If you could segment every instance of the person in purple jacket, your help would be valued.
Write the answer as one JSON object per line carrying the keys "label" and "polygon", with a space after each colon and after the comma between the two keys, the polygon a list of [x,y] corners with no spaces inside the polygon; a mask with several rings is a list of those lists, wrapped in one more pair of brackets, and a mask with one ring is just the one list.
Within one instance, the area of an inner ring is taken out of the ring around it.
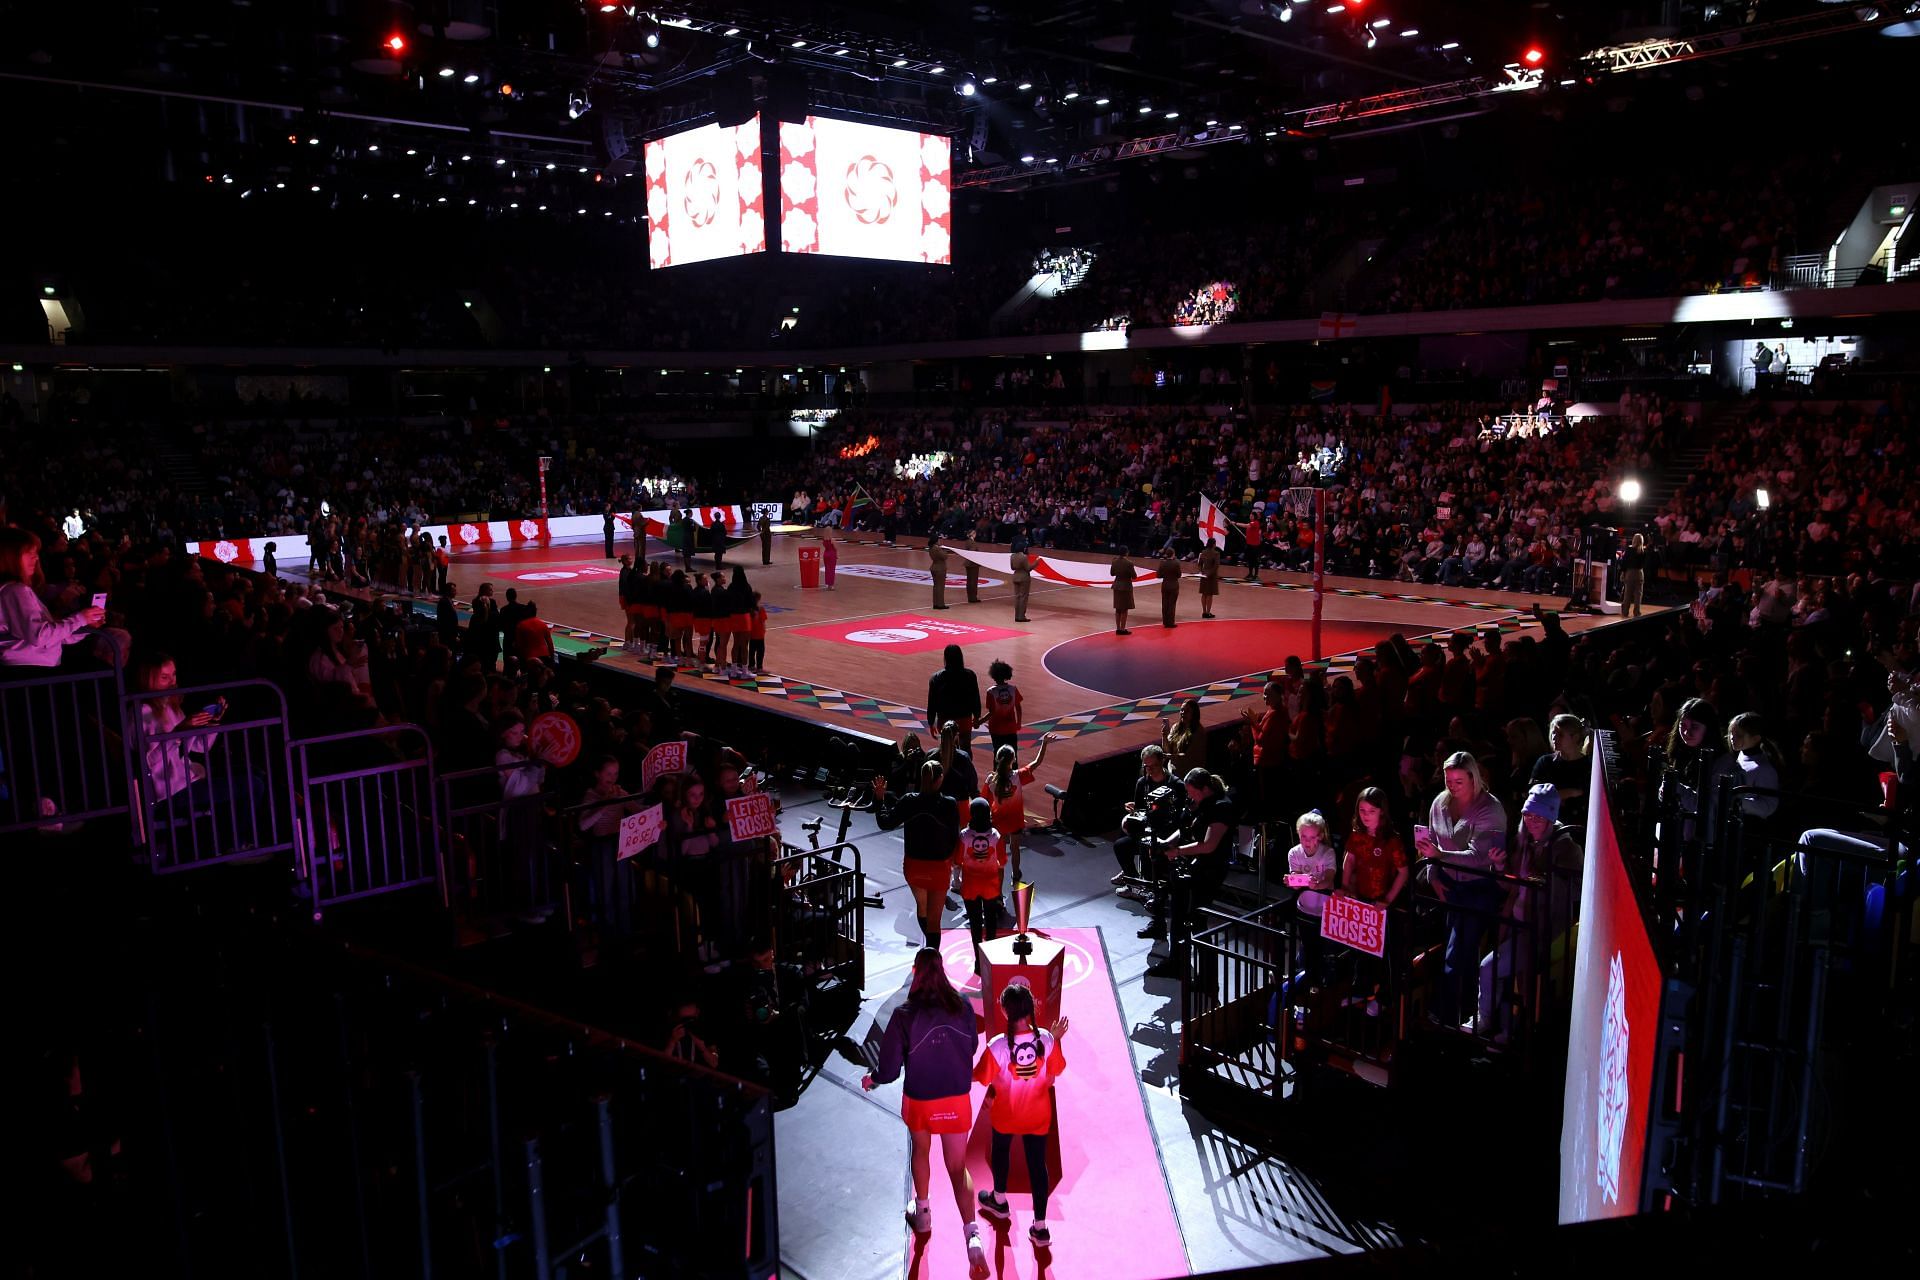
{"label": "person in purple jacket", "polygon": [[908,1224],[918,1236],[930,1234],[932,1221],[928,1197],[932,1139],[937,1133],[956,1203],[965,1226],[972,1275],[979,1278],[988,1274],[975,1211],[975,1194],[965,1152],[972,1125],[971,1102],[973,1058],[978,1032],[973,1007],[950,985],[940,951],[928,946],[916,952],[907,1001],[888,1019],[875,1070],[861,1079],[863,1090],[904,1076],[902,1114],[911,1134],[914,1204],[906,1213]]}

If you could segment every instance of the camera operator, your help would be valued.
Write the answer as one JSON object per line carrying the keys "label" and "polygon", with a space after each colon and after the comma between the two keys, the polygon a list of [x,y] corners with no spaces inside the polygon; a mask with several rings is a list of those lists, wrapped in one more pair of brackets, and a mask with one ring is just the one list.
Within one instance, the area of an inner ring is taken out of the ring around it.
{"label": "camera operator", "polygon": [[[1141,772],[1135,783],[1133,799],[1126,803],[1120,834],[1113,847],[1119,870],[1110,881],[1119,887],[1119,896],[1142,902],[1151,899],[1127,881],[1153,877],[1156,869],[1151,847],[1154,840],[1174,833],[1184,819],[1185,801],[1184,790],[1169,771],[1166,750],[1157,744],[1149,744],[1140,752]],[[1167,792],[1158,808],[1152,800],[1161,791]]]}
{"label": "camera operator", "polygon": [[1234,846],[1235,813],[1224,783],[1213,773],[1195,768],[1183,780],[1190,807],[1183,827],[1175,834],[1154,840],[1156,855],[1169,861],[1164,892],[1158,893],[1151,905],[1155,924],[1163,923],[1171,912],[1170,951],[1162,961],[1146,970],[1150,977],[1184,976],[1192,915],[1201,906],[1210,901],[1224,880],[1228,856]]}

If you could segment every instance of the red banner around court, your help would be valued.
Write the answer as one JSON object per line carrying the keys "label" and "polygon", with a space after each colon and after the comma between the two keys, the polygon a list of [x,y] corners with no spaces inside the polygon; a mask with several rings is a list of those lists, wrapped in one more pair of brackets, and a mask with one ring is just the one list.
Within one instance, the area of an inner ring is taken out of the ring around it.
{"label": "red banner around court", "polygon": [[1387,908],[1336,893],[1328,896],[1322,919],[1322,933],[1325,938],[1376,957],[1384,954],[1387,925]]}
{"label": "red banner around court", "polygon": [[833,641],[869,650],[905,654],[941,650],[948,644],[970,645],[1026,636],[1028,632],[968,622],[931,619],[930,615],[904,613],[795,629],[786,634]]}
{"label": "red banner around court", "polygon": [[778,835],[778,828],[772,795],[756,793],[730,798],[726,805],[726,814],[732,839],[737,842]]}

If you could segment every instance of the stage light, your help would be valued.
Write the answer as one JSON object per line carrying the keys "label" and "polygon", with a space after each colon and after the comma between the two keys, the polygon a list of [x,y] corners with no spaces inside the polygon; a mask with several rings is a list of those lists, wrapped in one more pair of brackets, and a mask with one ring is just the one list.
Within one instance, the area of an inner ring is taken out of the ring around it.
{"label": "stage light", "polygon": [[899,68],[907,65],[908,60],[904,58],[898,58],[891,63],[892,68]]}
{"label": "stage light", "polygon": [[310,185],[310,192],[317,193],[321,190],[320,185],[316,184]]}
{"label": "stage light", "polygon": [[284,182],[278,182],[274,185],[276,190],[284,190],[286,185]]}
{"label": "stage light", "polygon": [[1620,484],[1618,493],[1621,500],[1629,504],[1636,503],[1641,496],[1641,486],[1639,481],[1635,479],[1627,479]]}
{"label": "stage light", "polygon": [[1326,10],[1327,14],[1332,15],[1336,15],[1345,11],[1346,5],[1339,2],[1328,6]]}
{"label": "stage light", "polygon": [[234,182],[230,175],[223,175],[222,179],[222,183],[226,185],[230,185]]}
{"label": "stage light", "polygon": [[546,204],[542,204],[538,206],[537,205],[538,211],[547,211],[548,207]]}
{"label": "stage light", "polygon": [[384,43],[385,47],[395,53],[403,52],[407,46],[407,41],[400,33],[394,33]]}
{"label": "stage light", "polygon": [[1372,22],[1371,26],[1376,29],[1385,28],[1391,24],[1391,18],[1381,18]]}
{"label": "stage light", "polygon": [[929,74],[936,75],[944,74],[945,70],[944,66],[937,65],[929,68]]}
{"label": "stage light", "polygon": [[987,85],[992,85],[998,82],[998,78],[995,76],[987,76],[982,79],[981,83]]}
{"label": "stage light", "polygon": [[553,171],[556,167],[555,163],[550,162],[544,167],[548,171]]}
{"label": "stage light", "polygon": [[583,207],[576,209],[577,215],[583,215],[588,211]]}
{"label": "stage light", "polygon": [[1459,48],[1459,42],[1455,41],[1451,41],[1439,45],[1440,49],[1444,51],[1451,51]]}
{"label": "stage light", "polygon": [[1032,154],[1023,154],[1020,158],[1021,163],[1033,163],[1036,157]]}
{"label": "stage light", "polygon": [[47,296],[53,296],[56,292],[55,286],[49,285],[45,285],[43,288],[43,294]]}
{"label": "stage light", "polygon": [[976,86],[970,81],[960,83],[958,87],[959,94],[964,97],[973,97],[977,91]]}
{"label": "stage light", "polygon": [[1371,30],[1367,30],[1365,40],[1366,47],[1370,49],[1376,47],[1378,40],[1377,34]]}
{"label": "stage light", "polygon": [[437,203],[442,204],[447,203],[447,197],[442,196],[437,199]]}
{"label": "stage light", "polygon": [[1228,127],[1229,132],[1236,132],[1241,131],[1242,126],[1238,124],[1230,124]]}
{"label": "stage light", "polygon": [[1522,55],[1522,59],[1528,66],[1537,66],[1543,61],[1545,54],[1538,46],[1529,46]]}
{"label": "stage light", "polygon": [[1111,99],[1106,97],[1102,97],[1095,100],[1095,106],[1105,106],[1110,105]]}
{"label": "stage light", "polygon": [[1755,492],[1755,499],[1757,507],[1761,510],[1766,510],[1770,508],[1770,495],[1768,490],[1764,488],[1758,488]]}
{"label": "stage light", "polygon": [[1151,114],[1153,109],[1150,104],[1143,104],[1140,108],[1140,114],[1144,115]]}
{"label": "stage light", "polygon": [[308,140],[309,145],[319,145],[320,140],[316,137],[310,137]]}
{"label": "stage light", "polygon": [[370,153],[377,153],[380,149],[379,144],[375,143],[376,144],[369,144],[368,149]]}
{"label": "stage light", "polygon": [[582,166],[578,168],[577,173],[584,174],[588,172],[588,167]]}
{"label": "stage light", "polygon": [[650,49],[658,49],[660,42],[660,33],[657,26],[649,25],[645,33],[644,39],[646,46]]}
{"label": "stage light", "polygon": [[463,162],[470,162],[472,158],[470,154],[462,154],[459,159]]}
{"label": "stage light", "polygon": [[1217,126],[1219,122],[1217,119],[1210,118],[1206,122],[1207,127],[1211,128]]}
{"label": "stage light", "polygon": [[1033,87],[1032,81],[1024,81],[1018,84],[1018,89],[1022,91],[1030,91]]}
{"label": "stage light", "polygon": [[1072,101],[1077,100],[1080,95],[1077,91],[1069,91],[1063,95],[1063,101]]}
{"label": "stage light", "polygon": [[496,167],[500,167],[504,166],[506,162],[504,158],[496,158],[495,163]]}
{"label": "stage light", "polygon": [[1058,163],[1058,157],[1054,156],[1045,157],[1045,163],[1050,164]]}
{"label": "stage light", "polygon": [[1418,28],[1408,28],[1400,32],[1401,38],[1411,39],[1417,37],[1420,33]]}
{"label": "stage light", "polygon": [[455,73],[455,69],[449,66],[445,66],[438,71],[438,75],[442,78],[451,78]]}
{"label": "stage light", "polygon": [[479,74],[474,72],[469,72],[463,78],[463,83],[470,85],[476,84],[481,78]]}
{"label": "stage light", "polygon": [[792,42],[790,47],[794,49],[801,49],[806,47],[806,42],[803,40],[796,40]]}
{"label": "stage light", "polygon": [[575,121],[591,110],[591,103],[587,95],[580,93],[569,94],[568,103],[568,118]]}
{"label": "stage light", "polygon": [[723,34],[727,37],[734,37],[740,35],[740,29],[737,27],[729,27]]}
{"label": "stage light", "polygon": [[396,192],[391,193],[391,198],[396,199],[400,198],[400,193],[396,191]]}
{"label": "stage light", "polygon": [[1293,12],[1291,7],[1280,10],[1278,17],[1279,21],[1284,24],[1292,22]]}
{"label": "stage light", "polygon": [[1178,119],[1179,115],[1179,111],[1169,111],[1165,113],[1164,118],[1170,120]]}

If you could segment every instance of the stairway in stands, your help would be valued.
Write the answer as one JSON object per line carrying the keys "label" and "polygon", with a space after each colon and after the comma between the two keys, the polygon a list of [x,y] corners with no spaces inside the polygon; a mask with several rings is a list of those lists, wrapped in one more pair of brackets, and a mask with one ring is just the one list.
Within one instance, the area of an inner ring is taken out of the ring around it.
{"label": "stairway in stands", "polygon": [[1061,271],[1041,271],[1035,273],[993,313],[990,323],[993,332],[1016,331],[1027,312],[1040,302],[1077,288],[1083,282],[1098,256],[1090,252],[1085,261]]}
{"label": "stairway in stands", "polygon": [[1699,420],[1692,429],[1677,438],[1674,448],[1657,474],[1643,481],[1643,492],[1639,508],[1649,519],[1663,510],[1678,491],[1704,467],[1711,446],[1721,433],[1729,420],[1738,417],[1742,410],[1740,401],[1704,404]]}
{"label": "stairway in stands", "polygon": [[195,454],[184,439],[180,429],[150,424],[145,431],[146,451],[154,477],[160,485],[178,496],[205,497],[211,493],[212,487]]}

